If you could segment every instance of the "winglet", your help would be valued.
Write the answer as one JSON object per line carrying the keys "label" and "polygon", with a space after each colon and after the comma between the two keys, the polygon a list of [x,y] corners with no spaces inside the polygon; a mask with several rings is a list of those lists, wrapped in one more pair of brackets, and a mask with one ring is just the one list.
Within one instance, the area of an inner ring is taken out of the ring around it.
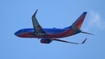
{"label": "winglet", "polygon": [[84,44],[86,42],[87,38],[86,39],[80,44]]}
{"label": "winglet", "polygon": [[38,10],[38,8],[33,15],[33,17],[35,17]]}

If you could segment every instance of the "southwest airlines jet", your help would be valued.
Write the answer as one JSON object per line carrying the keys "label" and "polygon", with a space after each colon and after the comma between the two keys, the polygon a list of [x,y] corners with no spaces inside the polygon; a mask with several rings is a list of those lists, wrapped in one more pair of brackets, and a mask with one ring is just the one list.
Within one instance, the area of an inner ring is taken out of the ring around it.
{"label": "southwest airlines jet", "polygon": [[[46,44],[48,44],[52,42],[52,41],[56,41],[68,43],[74,44],[78,44],[80,43],[65,41],[67,40],[61,40],[58,38],[62,38],[71,36],[79,33],[83,33],[93,35],[93,34],[82,31],[80,29],[83,22],[87,13],[88,12],[83,12],[83,13],[72,25],[61,29],[57,28],[42,28],[38,22],[36,16],[36,14],[38,10],[36,10],[34,14],[33,13],[32,18],[33,28],[27,28],[21,29],[14,33],[16,36],[23,38],[36,38],[40,39],[40,42]],[[84,44],[87,39],[86,37],[86,39],[80,44]]]}

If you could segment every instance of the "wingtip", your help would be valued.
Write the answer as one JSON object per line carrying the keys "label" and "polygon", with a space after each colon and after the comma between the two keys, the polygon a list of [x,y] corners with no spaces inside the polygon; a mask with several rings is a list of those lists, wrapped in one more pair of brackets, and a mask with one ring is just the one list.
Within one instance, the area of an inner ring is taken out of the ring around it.
{"label": "wingtip", "polygon": [[87,38],[86,39],[80,44],[84,44],[86,42]]}
{"label": "wingtip", "polygon": [[35,17],[38,10],[39,9],[37,9],[34,14],[33,17]]}

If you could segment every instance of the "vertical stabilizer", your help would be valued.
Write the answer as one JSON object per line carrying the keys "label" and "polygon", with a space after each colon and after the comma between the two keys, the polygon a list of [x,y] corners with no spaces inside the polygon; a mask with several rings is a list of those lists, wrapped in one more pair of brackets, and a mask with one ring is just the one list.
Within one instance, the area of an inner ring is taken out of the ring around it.
{"label": "vertical stabilizer", "polygon": [[88,12],[84,12],[72,25],[73,27],[74,25],[79,29],[80,29],[84,20],[87,13]]}

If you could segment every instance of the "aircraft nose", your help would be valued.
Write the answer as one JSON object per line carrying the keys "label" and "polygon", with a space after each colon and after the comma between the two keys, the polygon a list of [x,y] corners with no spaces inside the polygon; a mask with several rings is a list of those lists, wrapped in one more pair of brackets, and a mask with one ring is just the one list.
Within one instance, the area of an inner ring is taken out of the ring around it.
{"label": "aircraft nose", "polygon": [[17,36],[18,36],[19,32],[20,31],[17,31],[13,34]]}
{"label": "aircraft nose", "polygon": [[17,32],[16,32],[13,34],[17,36]]}

